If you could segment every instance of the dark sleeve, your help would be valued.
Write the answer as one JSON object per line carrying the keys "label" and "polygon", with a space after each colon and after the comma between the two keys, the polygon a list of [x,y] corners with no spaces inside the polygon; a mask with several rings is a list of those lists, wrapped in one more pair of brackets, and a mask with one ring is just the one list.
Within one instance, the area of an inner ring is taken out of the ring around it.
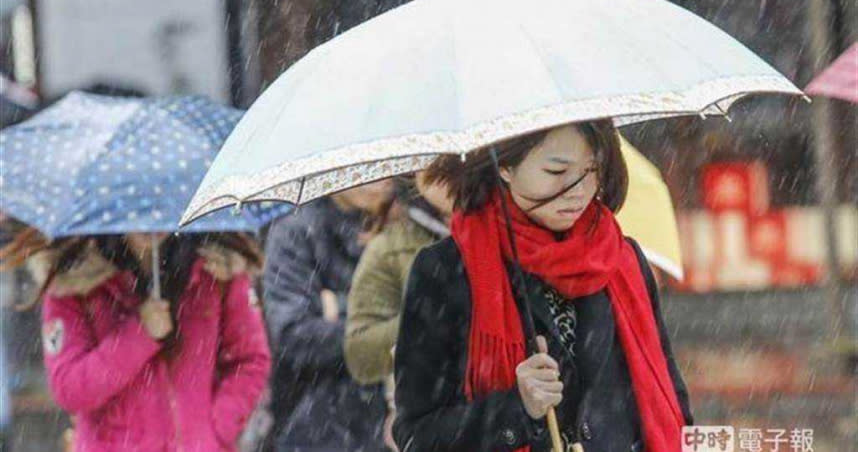
{"label": "dark sleeve", "polygon": [[494,393],[471,402],[465,401],[462,390],[466,343],[461,339],[468,326],[464,300],[448,300],[450,282],[447,270],[452,264],[432,256],[431,248],[418,254],[411,272],[405,294],[405,304],[396,347],[395,365],[396,387],[395,395],[397,415],[393,430],[396,442],[402,452],[453,451],[510,451],[535,441],[537,434],[516,389]]}
{"label": "dark sleeve", "polygon": [[[266,260],[264,272],[264,307],[275,360],[278,366],[289,366],[295,373],[312,372],[328,369],[336,370],[344,366],[343,353],[344,319],[334,323],[324,320],[321,307],[320,294],[323,288],[318,273],[317,259],[313,251],[314,236],[306,222],[306,217],[295,214],[279,220],[271,229],[266,246]],[[314,212],[306,211],[300,213],[309,214]]]}
{"label": "dark sleeve", "polygon": [[689,394],[683,378],[675,360],[660,304],[660,294],[653,273],[645,256],[639,246],[636,242],[632,242],[638,257],[647,286],[659,332],[661,344],[668,364],[668,368],[676,390],[679,403],[685,419],[686,425],[694,425],[694,421],[689,400]]}

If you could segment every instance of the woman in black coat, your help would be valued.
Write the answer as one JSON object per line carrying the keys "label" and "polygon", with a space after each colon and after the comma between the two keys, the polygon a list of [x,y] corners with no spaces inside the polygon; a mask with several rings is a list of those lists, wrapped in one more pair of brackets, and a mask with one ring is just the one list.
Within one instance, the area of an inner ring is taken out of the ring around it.
{"label": "woman in black coat", "polygon": [[345,303],[353,272],[363,250],[363,225],[368,216],[373,215],[388,198],[390,185],[386,182],[367,185],[315,201],[273,223],[268,235],[264,277],[266,321],[274,355],[271,405],[275,423],[271,438],[276,452],[381,452],[385,450],[382,434],[386,406],[382,385],[360,386],[352,379],[346,369],[343,346],[346,314]]}
{"label": "woman in black coat", "polygon": [[[482,152],[462,163],[457,157],[439,159],[429,170],[429,178],[449,184],[458,212],[453,221],[453,236],[419,252],[408,282],[395,359],[397,419],[393,430],[401,451],[454,451],[551,450],[545,418],[549,406],[555,408],[565,446],[580,445],[588,452],[640,451],[657,452],[680,451],[680,427],[693,424],[686,388],[673,358],[651,270],[636,243],[623,237],[613,217],[625,198],[627,176],[616,131],[608,120],[571,125],[509,141],[498,148],[502,190],[488,153]],[[528,299],[542,352],[526,358],[522,308]],[[507,202],[525,283],[514,278],[512,253],[501,209]]]}

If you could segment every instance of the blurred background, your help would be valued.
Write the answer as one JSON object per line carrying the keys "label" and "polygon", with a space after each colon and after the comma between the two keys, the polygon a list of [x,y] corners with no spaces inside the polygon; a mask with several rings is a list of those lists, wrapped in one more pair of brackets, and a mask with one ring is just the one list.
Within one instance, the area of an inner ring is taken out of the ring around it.
{"label": "blurred background", "polygon": [[[624,135],[662,170],[670,188],[679,221],[685,278],[679,280],[660,274],[665,295],[663,307],[679,363],[688,384],[697,423],[763,429],[813,428],[814,451],[858,451],[858,352],[855,340],[858,322],[858,108],[845,101],[815,97],[810,104],[798,98],[768,97],[743,100],[731,110],[730,118],[688,118],[656,121],[623,129]],[[71,90],[132,96],[198,93],[245,109],[275,77],[315,46],[361,22],[403,2],[378,0],[182,0],[1,0],[0,11],[0,123],[3,127],[22,121]],[[858,39],[858,3],[853,0],[675,0],[731,34],[802,88]],[[3,392],[11,396],[2,400],[9,441],[6,448],[18,452],[59,450],[59,437],[69,421],[52,403],[43,375],[37,311],[18,312],[10,307],[34,296],[27,273],[0,273]]]}

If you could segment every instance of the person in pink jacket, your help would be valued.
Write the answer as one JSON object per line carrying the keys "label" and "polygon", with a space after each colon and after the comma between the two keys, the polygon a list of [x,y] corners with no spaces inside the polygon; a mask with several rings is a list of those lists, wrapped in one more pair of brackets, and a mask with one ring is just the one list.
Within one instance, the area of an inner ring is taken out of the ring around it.
{"label": "person in pink jacket", "polygon": [[124,236],[80,237],[52,245],[44,260],[48,261],[42,316],[44,357],[49,384],[57,404],[74,416],[74,452],[206,452],[234,452],[237,439],[265,387],[270,368],[270,355],[260,310],[249,273],[262,262],[253,242],[236,234],[161,236],[163,293],[161,301],[150,297],[148,266],[152,236],[131,234]]}

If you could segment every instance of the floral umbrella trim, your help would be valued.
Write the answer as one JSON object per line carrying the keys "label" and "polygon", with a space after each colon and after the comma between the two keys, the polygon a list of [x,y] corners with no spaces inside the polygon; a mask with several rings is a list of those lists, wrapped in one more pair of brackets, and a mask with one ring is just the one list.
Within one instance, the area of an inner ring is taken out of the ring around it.
{"label": "floral umbrella trim", "polygon": [[734,102],[748,94],[763,93],[804,94],[782,76],[749,76],[724,78],[707,81],[687,90],[652,94],[637,94],[579,100],[506,116],[474,125],[463,131],[446,131],[389,138],[346,146],[268,168],[256,174],[230,176],[200,188],[185,211],[181,224],[185,225],[210,212],[229,206],[249,202],[277,200],[298,205],[328,194],[373,181],[423,169],[436,157],[443,154],[466,154],[508,139],[564,124],[609,117],[619,126],[668,117],[698,115],[724,115]]}

